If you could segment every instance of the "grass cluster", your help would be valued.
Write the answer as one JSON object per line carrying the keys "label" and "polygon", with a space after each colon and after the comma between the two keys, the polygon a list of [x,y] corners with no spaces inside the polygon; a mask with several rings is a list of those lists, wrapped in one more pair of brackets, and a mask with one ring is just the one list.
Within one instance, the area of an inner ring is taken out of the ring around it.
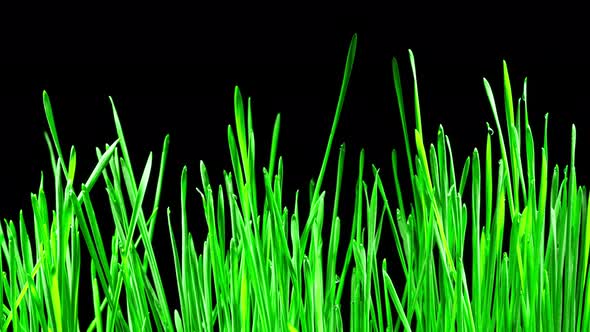
{"label": "grass cluster", "polygon": [[[232,171],[225,171],[222,184],[211,183],[204,163],[200,164],[201,185],[194,191],[187,188],[188,168],[183,169],[180,181],[180,212],[160,209],[160,196],[170,138],[165,137],[157,170],[151,153],[142,168],[133,168],[124,135],[114,104],[112,108],[118,138],[103,149],[96,149],[97,165],[77,189],[76,150],[72,147],[67,156],[61,148],[48,95],[42,95],[50,133],[46,137],[50,150],[54,187],[48,190],[42,176],[38,192],[31,195],[34,233],[28,234],[22,212],[18,222],[6,221],[0,228],[1,260],[0,269],[1,329],[17,331],[146,331],[342,331],[347,324],[351,331],[421,330],[481,330],[590,331],[590,276],[588,269],[590,246],[590,216],[587,188],[577,185],[575,164],[576,130],[572,127],[570,167],[549,169],[546,115],[542,148],[537,149],[529,123],[525,80],[522,94],[515,103],[505,62],[502,120],[490,85],[484,80],[495,124],[488,134],[483,154],[477,150],[458,167],[442,125],[433,144],[424,143],[414,60],[412,54],[414,129],[408,123],[397,61],[392,63],[408,169],[402,166],[395,149],[392,154],[393,187],[382,182],[377,167],[366,167],[363,151],[359,155],[356,186],[346,199],[354,202],[353,220],[342,222],[338,216],[346,146],[339,148],[335,188],[322,187],[354,60],[357,36],[352,37],[339,98],[321,169],[308,188],[309,210],[300,211],[298,192],[294,203],[283,201],[283,163],[277,151],[281,115],[276,118],[268,162],[262,169],[257,162],[250,99],[245,103],[237,87],[235,93],[235,124],[227,129]],[[162,283],[160,263],[153,248],[155,222],[168,222],[178,294],[168,292],[174,288]],[[200,195],[208,233],[205,243],[196,243],[188,230],[187,205]],[[377,255],[383,226],[392,233],[403,271],[393,271]],[[79,326],[79,283],[92,283],[93,319],[89,326]],[[107,189],[111,220],[98,220],[93,197],[96,185]],[[91,257],[89,266],[80,262],[81,245],[85,245]],[[114,223],[114,234],[105,237],[100,227],[108,222]],[[405,285],[393,284],[391,273],[405,275]],[[472,252],[465,253],[466,231],[470,226]],[[80,280],[80,269],[90,269],[91,280]],[[350,238],[341,239],[343,225],[351,225]],[[179,296],[180,308],[169,306],[170,296]],[[409,177],[412,188],[402,188],[400,177]],[[494,162],[492,149],[499,149],[502,158]],[[154,197],[151,207],[143,201],[148,193]],[[46,191],[53,190],[55,201],[48,201]],[[329,227],[329,239],[322,238],[322,230]],[[181,234],[174,234],[174,224],[180,224]],[[331,211],[325,207],[327,199],[334,203]]]}

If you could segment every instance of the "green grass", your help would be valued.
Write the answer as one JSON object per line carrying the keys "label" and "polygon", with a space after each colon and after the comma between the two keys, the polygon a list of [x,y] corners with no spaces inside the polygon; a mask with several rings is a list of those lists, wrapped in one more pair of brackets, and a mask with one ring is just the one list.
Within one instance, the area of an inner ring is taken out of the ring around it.
{"label": "green grass", "polygon": [[[575,163],[576,129],[572,125],[570,166],[550,172],[546,114],[542,145],[536,146],[529,120],[525,79],[521,96],[514,98],[507,67],[504,62],[502,114],[490,84],[483,79],[494,121],[481,154],[477,148],[464,162],[453,158],[450,141],[441,125],[433,143],[425,142],[420,111],[416,67],[411,51],[414,125],[409,124],[397,59],[393,59],[392,66],[407,163],[401,162],[395,149],[392,153],[392,168],[379,169],[365,165],[364,151],[360,151],[355,191],[341,193],[346,147],[333,147],[356,51],[356,34],[350,43],[339,99],[319,175],[311,181],[308,193],[297,192],[295,202],[285,202],[283,195],[284,164],[278,153],[280,114],[276,117],[269,154],[263,156],[264,166],[257,162],[251,103],[235,88],[235,122],[227,131],[232,170],[223,172],[223,183],[211,183],[204,162],[198,170],[183,169],[180,180],[180,211],[161,208],[160,199],[169,144],[167,135],[159,156],[150,155],[141,168],[132,165],[122,127],[111,99],[117,138],[96,151],[97,163],[93,170],[76,170],[76,150],[72,147],[68,155],[62,150],[47,93],[42,94],[50,135],[46,136],[51,158],[53,187],[46,187],[43,174],[37,193],[31,195],[34,234],[28,234],[22,212],[17,222],[5,221],[0,230],[2,256],[0,290],[2,309],[0,324],[3,331],[145,331],[342,331],[346,325],[353,331],[425,330],[479,330],[590,331],[590,219],[588,189],[577,184]],[[170,257],[156,257],[153,247],[156,222],[168,222],[177,292],[162,282],[159,263]],[[79,326],[79,284],[91,284],[94,318],[89,326]],[[382,231],[391,232],[402,271],[391,271],[386,260],[378,257]],[[94,191],[105,188],[109,197],[110,217],[97,220]],[[205,220],[187,220],[187,204],[200,196]],[[196,243],[188,228],[188,222],[208,227],[205,243]],[[341,196],[355,208],[351,220],[339,220]],[[335,172],[336,188],[322,186],[325,176]],[[188,177],[200,177],[201,185],[195,190],[188,188]],[[114,234],[102,235],[100,225],[113,222]],[[79,260],[83,245],[91,255],[90,265]],[[381,181],[382,172],[392,172],[394,184]],[[405,285],[394,284],[391,275],[404,275]],[[466,252],[467,228],[471,227],[471,252]],[[91,280],[80,280],[81,269],[90,269]],[[329,157],[338,153],[337,166],[328,165]],[[301,210],[299,201],[309,199],[309,210]],[[179,308],[169,306],[170,298],[179,298]],[[147,194],[154,197],[153,206],[143,202]],[[54,191],[55,201],[48,201],[46,190]],[[401,179],[408,179],[412,188],[402,188]],[[76,178],[87,176],[78,189]],[[329,238],[322,238],[323,230],[329,228]],[[331,211],[326,208],[327,199],[333,202]],[[502,158],[492,159],[498,149]]]}

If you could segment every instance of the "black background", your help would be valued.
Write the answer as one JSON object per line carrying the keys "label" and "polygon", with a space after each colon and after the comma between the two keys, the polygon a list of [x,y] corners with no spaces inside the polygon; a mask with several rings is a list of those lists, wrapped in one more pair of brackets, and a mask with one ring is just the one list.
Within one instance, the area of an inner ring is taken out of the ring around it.
{"label": "black background", "polygon": [[[572,122],[578,126],[578,182],[588,184],[587,142],[588,76],[587,25],[576,8],[520,11],[510,7],[446,9],[387,9],[376,17],[354,7],[311,16],[310,10],[274,9],[223,10],[154,7],[131,10],[82,11],[64,20],[41,14],[3,28],[3,45],[0,67],[0,218],[17,220],[19,209],[23,209],[32,234],[30,192],[37,190],[41,171],[50,174],[49,157],[42,134],[47,128],[41,98],[44,88],[49,93],[64,151],[74,144],[78,153],[78,179],[86,179],[95,161],[94,147],[103,146],[116,138],[108,96],[114,99],[125,130],[135,170],[139,174],[151,150],[157,162],[165,133],[172,136],[162,206],[171,206],[173,219],[179,225],[179,184],[182,165],[189,167],[189,189],[200,185],[198,162],[204,160],[214,183],[221,184],[223,169],[230,170],[226,128],[233,123],[233,87],[239,84],[243,95],[252,97],[259,171],[267,163],[273,120],[281,112],[282,122],[279,150],[285,162],[285,201],[291,209],[295,190],[307,191],[308,181],[319,172],[339,92],[349,42],[354,32],[359,33],[355,64],[325,184],[328,196],[332,197],[338,144],[347,142],[347,160],[341,212],[344,222],[341,244],[348,238],[359,149],[365,148],[368,163],[381,168],[386,187],[393,192],[390,153],[394,147],[403,152],[401,127],[393,87],[391,60],[394,55],[400,62],[403,86],[407,94],[412,87],[408,51],[411,47],[416,57],[424,130],[427,142],[432,142],[441,122],[453,145],[457,169],[474,148],[484,149],[487,122],[494,122],[481,79],[487,77],[499,103],[502,99],[501,81],[502,59],[507,60],[515,97],[521,93],[524,76],[528,76],[529,113],[537,145],[541,144],[544,113],[550,112],[550,162],[563,165],[569,162],[570,130]],[[172,270],[170,245],[165,218],[161,213],[154,244],[163,272],[164,283],[170,285],[169,302],[176,303],[176,284]],[[200,248],[206,232],[199,195],[191,189],[190,196],[190,228]],[[90,300],[87,261],[83,260],[80,295],[81,309]],[[388,227],[384,227],[381,255],[397,262]],[[94,191],[97,200],[105,199],[101,182]],[[105,236],[113,230],[105,210]],[[403,280],[394,262],[391,274]],[[91,314],[81,311],[82,322]]]}

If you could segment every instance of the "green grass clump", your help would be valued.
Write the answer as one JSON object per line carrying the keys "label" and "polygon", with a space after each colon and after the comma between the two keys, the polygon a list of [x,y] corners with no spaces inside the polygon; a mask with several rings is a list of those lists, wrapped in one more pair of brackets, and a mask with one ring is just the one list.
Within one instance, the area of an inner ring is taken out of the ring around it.
{"label": "green grass clump", "polygon": [[[42,95],[50,133],[46,137],[50,149],[55,201],[48,202],[43,176],[37,193],[31,195],[34,235],[28,234],[22,212],[17,225],[7,220],[0,229],[2,257],[0,286],[2,331],[76,331],[83,329],[90,331],[342,331],[347,324],[351,331],[432,330],[540,330],[590,331],[590,274],[588,268],[590,245],[590,218],[587,189],[577,184],[575,163],[576,131],[572,126],[571,165],[561,170],[557,165],[549,175],[547,117],[541,149],[536,149],[529,120],[525,79],[522,96],[514,103],[507,67],[504,62],[504,119],[500,119],[492,89],[484,78],[495,124],[493,132],[490,126],[482,159],[478,149],[456,169],[449,139],[441,126],[432,145],[424,141],[414,59],[410,51],[413,82],[415,129],[409,130],[397,61],[393,59],[392,65],[408,168],[403,170],[396,150],[392,154],[393,187],[384,183],[376,166],[366,171],[364,153],[360,152],[355,190],[346,198],[354,203],[352,220],[340,221],[339,210],[346,148],[339,146],[335,188],[322,187],[354,60],[357,36],[352,37],[335,115],[318,178],[312,179],[308,194],[310,210],[299,210],[299,191],[294,202],[283,202],[283,161],[278,155],[280,115],[276,118],[267,165],[258,167],[250,101],[245,104],[238,88],[235,92],[235,123],[227,131],[232,170],[223,172],[223,184],[211,184],[205,164],[200,164],[201,183],[196,192],[188,189],[189,170],[183,168],[180,181],[180,212],[160,211],[160,197],[170,137],[165,137],[157,171],[151,153],[140,172],[133,168],[117,111],[112,107],[118,139],[96,151],[98,163],[77,189],[76,150],[72,147],[68,157],[62,152],[48,95]],[[167,220],[172,247],[177,293],[162,282],[160,268],[152,245],[157,220]],[[376,257],[384,224],[391,230],[406,284],[394,284],[386,260]],[[196,243],[188,229],[187,206],[195,194],[201,197],[207,232],[205,243]],[[94,316],[89,326],[79,326],[79,283],[91,283]],[[93,191],[101,178],[109,200],[111,221],[97,219]],[[90,267],[80,262],[81,242],[91,255]],[[105,237],[99,226],[107,222],[114,223],[114,235]],[[342,224],[351,226],[350,237],[341,242]],[[471,227],[471,253],[465,250],[467,227]],[[80,270],[90,269],[91,280],[80,280]],[[169,296],[179,297],[180,308],[169,306]],[[143,202],[149,190],[153,190],[153,206]],[[404,173],[412,188],[403,188],[399,181]],[[494,164],[492,149],[500,149],[501,159]],[[321,232],[329,226],[331,235],[325,240]],[[326,206],[326,199],[334,202],[330,211]],[[180,223],[181,234],[173,232]],[[150,181],[157,172],[155,185]]]}

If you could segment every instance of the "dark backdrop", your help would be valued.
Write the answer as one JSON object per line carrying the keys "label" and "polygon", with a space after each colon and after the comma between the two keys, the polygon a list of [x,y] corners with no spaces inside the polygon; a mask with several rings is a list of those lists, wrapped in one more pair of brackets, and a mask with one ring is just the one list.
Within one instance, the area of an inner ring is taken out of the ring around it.
{"label": "dark backdrop", "polygon": [[[146,10],[77,15],[66,21],[40,17],[32,27],[14,25],[5,31],[5,45],[0,66],[0,192],[0,218],[16,220],[22,207],[32,234],[30,192],[38,189],[41,170],[49,174],[49,159],[42,133],[47,130],[41,96],[44,89],[49,93],[64,151],[74,144],[78,152],[78,177],[86,179],[95,161],[94,148],[116,139],[108,97],[112,95],[123,123],[136,173],[141,171],[150,150],[155,152],[157,162],[165,133],[171,134],[171,146],[161,206],[171,206],[174,219],[179,223],[179,177],[182,165],[189,165],[189,188],[199,186],[198,162],[204,159],[214,183],[221,183],[222,169],[230,169],[225,127],[233,121],[233,88],[239,84],[244,96],[252,96],[259,171],[266,162],[274,117],[281,112],[282,122],[279,150],[285,161],[285,200],[291,208],[296,189],[307,190],[308,180],[318,175],[337,100],[348,46],[353,33],[358,33],[357,55],[326,181],[329,196],[333,190],[337,145],[347,142],[347,160],[341,212],[344,222],[341,244],[348,236],[358,153],[364,146],[368,162],[381,168],[386,187],[393,189],[390,154],[393,147],[403,151],[401,128],[392,82],[391,57],[399,58],[405,92],[411,90],[411,75],[407,48],[413,49],[416,59],[426,141],[431,143],[441,122],[452,143],[458,168],[477,145],[482,151],[488,122],[494,122],[481,79],[487,76],[499,101],[502,97],[501,82],[502,58],[508,62],[515,97],[520,94],[524,77],[529,77],[529,110],[536,143],[541,144],[544,113],[550,112],[550,159],[563,165],[569,161],[570,123],[578,125],[578,172],[581,183],[588,183],[587,143],[588,77],[587,24],[571,16],[576,10],[548,11],[544,14],[478,11],[468,13],[438,10],[425,15],[422,10],[382,12],[388,15],[368,16],[355,8],[315,17],[285,10],[273,17],[241,12],[153,8]],[[201,245],[206,227],[201,215],[199,195],[190,189],[190,230]],[[165,219],[161,217],[154,245],[162,265],[172,259]],[[384,228],[381,256],[397,261],[388,227]],[[170,286],[171,302],[175,303],[176,285],[173,273],[164,273],[164,282]],[[81,293],[88,294],[88,265],[83,259]],[[402,281],[402,274],[393,263],[391,273]],[[98,199],[104,198],[101,182],[94,192]],[[80,294],[81,306],[91,297]],[[107,235],[112,229],[108,222],[104,227]],[[82,309],[83,321],[89,317]]]}

